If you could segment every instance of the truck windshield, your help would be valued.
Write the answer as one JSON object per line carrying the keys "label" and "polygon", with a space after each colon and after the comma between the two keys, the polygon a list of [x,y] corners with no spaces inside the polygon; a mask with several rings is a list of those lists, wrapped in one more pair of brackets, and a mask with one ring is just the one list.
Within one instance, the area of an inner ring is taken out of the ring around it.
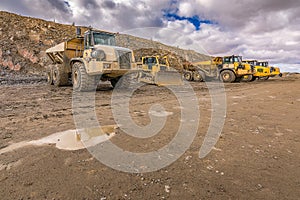
{"label": "truck windshield", "polygon": [[241,63],[242,62],[242,58],[239,56],[235,56],[234,58],[234,62],[238,62]]}
{"label": "truck windshield", "polygon": [[113,35],[103,33],[99,33],[95,32],[93,33],[94,39],[95,46],[96,45],[104,45],[115,46],[116,44],[115,36]]}

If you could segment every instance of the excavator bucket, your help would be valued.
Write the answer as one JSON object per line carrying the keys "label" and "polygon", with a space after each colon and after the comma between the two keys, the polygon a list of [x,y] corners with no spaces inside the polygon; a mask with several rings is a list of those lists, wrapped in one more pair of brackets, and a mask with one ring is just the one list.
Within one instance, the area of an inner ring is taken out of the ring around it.
{"label": "excavator bucket", "polygon": [[183,82],[181,74],[176,71],[158,71],[160,72],[156,72],[154,79],[155,84],[158,85],[162,85],[160,86],[167,85],[183,85]]}

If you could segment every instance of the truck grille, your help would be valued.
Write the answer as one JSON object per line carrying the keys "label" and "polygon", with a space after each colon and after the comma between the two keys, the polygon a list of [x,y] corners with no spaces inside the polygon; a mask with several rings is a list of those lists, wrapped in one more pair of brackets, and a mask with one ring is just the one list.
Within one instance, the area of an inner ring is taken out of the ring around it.
{"label": "truck grille", "polygon": [[131,62],[132,56],[131,52],[121,50],[117,50],[119,65],[120,63],[120,69],[130,69],[131,67]]}

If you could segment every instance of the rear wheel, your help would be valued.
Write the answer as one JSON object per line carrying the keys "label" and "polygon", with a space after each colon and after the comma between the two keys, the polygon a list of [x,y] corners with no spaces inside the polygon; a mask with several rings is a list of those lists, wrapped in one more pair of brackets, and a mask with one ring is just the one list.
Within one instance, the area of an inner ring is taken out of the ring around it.
{"label": "rear wheel", "polygon": [[68,85],[68,73],[65,73],[62,66],[60,65],[56,65],[53,67],[53,71],[52,75],[53,79],[53,84],[56,86],[63,86]]}
{"label": "rear wheel", "polygon": [[193,79],[192,73],[188,71],[189,72],[185,72],[184,75],[184,79],[188,81],[192,81]]}
{"label": "rear wheel", "polygon": [[254,75],[250,81],[255,81],[257,79],[256,75],[255,77]]}
{"label": "rear wheel", "polygon": [[221,72],[220,75],[220,80],[226,83],[230,83],[235,81],[236,77],[234,73],[235,72],[233,72],[230,70],[225,70]]}
{"label": "rear wheel", "polygon": [[85,68],[83,64],[79,62],[75,62],[72,68],[72,77],[73,89],[76,91],[88,91],[95,90],[97,85],[96,80],[96,76],[91,76],[87,74]]}
{"label": "rear wheel", "polygon": [[205,79],[205,74],[201,71],[196,71],[195,73],[194,71],[193,77],[194,81],[201,82],[203,82]]}
{"label": "rear wheel", "polygon": [[46,72],[47,76],[47,82],[49,85],[53,85],[53,66],[51,65],[47,70]]}

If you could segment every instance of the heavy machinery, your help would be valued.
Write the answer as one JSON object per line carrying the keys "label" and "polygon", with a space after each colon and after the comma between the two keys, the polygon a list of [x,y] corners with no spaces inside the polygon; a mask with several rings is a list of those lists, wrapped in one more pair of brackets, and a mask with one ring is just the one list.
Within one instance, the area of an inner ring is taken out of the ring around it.
{"label": "heavy machinery", "polygon": [[159,57],[161,56],[146,56],[141,58],[141,62],[137,64],[139,70],[138,77],[138,81],[161,86],[166,85],[182,85],[183,83],[181,74],[174,69],[171,68],[167,58],[167,56]]}
{"label": "heavy machinery", "polygon": [[208,79],[213,79],[217,78],[219,74],[219,70],[217,65],[216,64],[216,60],[219,58],[214,58],[212,62],[211,60],[206,61],[190,63],[188,62],[184,63],[184,66],[185,70],[183,75],[185,80],[191,81],[195,81],[200,82],[205,81]]}
{"label": "heavy machinery", "polygon": [[262,62],[258,62],[257,60],[245,60],[242,62],[247,63],[253,65],[256,71],[254,74],[247,75],[243,76],[242,81],[248,82],[249,81],[253,81],[257,79],[266,80],[270,77],[271,73],[270,72],[270,68]]}
{"label": "heavy machinery", "polygon": [[270,64],[266,61],[248,60],[244,62],[246,62],[255,66],[256,72],[255,74],[251,75],[247,75],[243,77],[243,81],[253,81],[257,79],[263,80],[267,80],[270,78],[268,77],[273,77],[277,76],[277,75],[281,77],[283,75],[280,73],[280,69],[277,67],[273,67],[268,65]]}
{"label": "heavy machinery", "polygon": [[69,83],[69,79],[71,78],[74,90],[79,91],[86,91],[93,90],[98,83],[99,80],[106,81],[110,81],[113,87],[114,87],[122,76],[126,73],[135,70],[136,66],[132,50],[116,46],[115,34],[109,32],[92,29],[87,30],[84,34],[84,36],[81,36],[81,29],[77,27],[77,37],[74,38],[59,44],[47,50],[46,53],[53,62],[53,65],[50,66],[47,72],[48,79],[48,83],[57,86],[67,85]]}
{"label": "heavy machinery", "polygon": [[241,80],[244,75],[250,75],[256,72],[253,66],[247,63],[243,63],[242,61],[242,57],[241,56],[231,55],[233,56],[215,57],[211,60],[194,63],[190,63],[197,68],[196,69],[187,71],[184,74],[185,79],[190,81],[193,80],[198,81],[202,81],[206,79],[206,77],[219,79],[224,82],[237,82]]}
{"label": "heavy machinery", "polygon": [[269,66],[269,62],[265,61],[261,61],[261,62],[256,63],[260,66],[268,67],[270,70],[270,77],[274,77],[277,76],[282,77],[282,73],[280,72],[280,68],[278,67]]}

